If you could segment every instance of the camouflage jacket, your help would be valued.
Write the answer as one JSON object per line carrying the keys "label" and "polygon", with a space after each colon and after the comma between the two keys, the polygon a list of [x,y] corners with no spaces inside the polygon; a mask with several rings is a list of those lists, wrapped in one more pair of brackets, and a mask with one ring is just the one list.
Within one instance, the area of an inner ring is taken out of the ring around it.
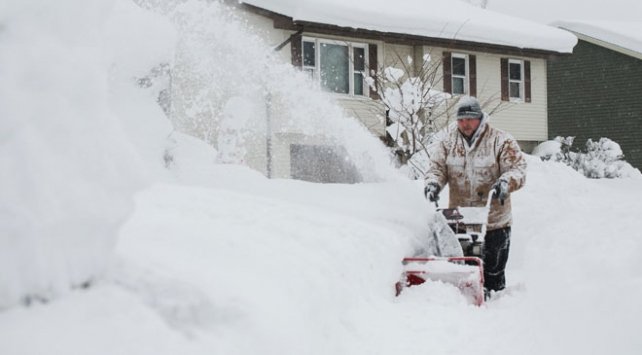
{"label": "camouflage jacket", "polygon": [[[470,145],[459,131],[455,128],[442,139],[432,145],[429,149],[430,160],[431,164],[425,178],[425,184],[437,184],[442,189],[447,183],[449,187],[449,207],[480,207],[485,205],[491,186],[501,178],[508,182],[509,192],[513,192],[519,189],[524,185],[526,176],[526,161],[516,140],[509,134],[501,130],[493,128],[488,125],[488,117],[485,113],[479,127],[471,140]],[[510,194],[502,206],[497,199],[493,198],[488,223],[488,231],[509,226],[512,222]]]}

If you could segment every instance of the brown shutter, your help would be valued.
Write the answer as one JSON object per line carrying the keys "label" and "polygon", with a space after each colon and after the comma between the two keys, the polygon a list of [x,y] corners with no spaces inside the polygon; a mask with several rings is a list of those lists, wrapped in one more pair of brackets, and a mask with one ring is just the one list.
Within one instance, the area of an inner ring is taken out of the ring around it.
{"label": "brown shutter", "polygon": [[[375,80],[374,84],[378,91],[379,85],[377,77],[378,70],[377,44],[369,44],[368,46],[369,66],[370,76]],[[379,99],[379,94],[374,90],[370,88],[370,97],[375,100]]]}
{"label": "brown shutter", "polygon": [[443,68],[443,91],[448,93],[452,93],[452,81],[451,74],[452,76],[451,61],[451,52],[443,52],[443,60],[442,64]]}
{"label": "brown shutter", "polygon": [[509,101],[509,91],[508,87],[509,83],[508,74],[508,59],[506,58],[501,58],[500,62],[501,70],[501,100],[504,101]]}
{"label": "brown shutter", "polygon": [[297,68],[302,69],[302,36],[299,34],[293,34],[290,44],[291,48],[292,65]]}
{"label": "brown shutter", "polygon": [[524,78],[525,94],[525,102],[529,103],[532,101],[531,96],[531,68],[530,61],[525,60],[524,63],[524,72],[525,80]]}
{"label": "brown shutter", "polygon": [[474,55],[469,55],[469,95],[475,97],[477,96],[477,86],[476,79],[477,81],[476,75],[477,77],[476,70],[476,56]]}

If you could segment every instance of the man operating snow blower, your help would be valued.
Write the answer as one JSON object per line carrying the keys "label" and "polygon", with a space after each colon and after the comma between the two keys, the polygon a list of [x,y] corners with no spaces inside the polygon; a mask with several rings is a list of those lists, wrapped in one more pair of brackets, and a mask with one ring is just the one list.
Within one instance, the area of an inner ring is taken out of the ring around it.
{"label": "man operating snow blower", "polygon": [[425,196],[432,202],[436,202],[443,187],[448,183],[449,189],[449,207],[481,207],[485,205],[489,194],[494,192],[489,214],[486,234],[482,254],[484,266],[484,291],[488,295],[493,291],[505,289],[505,269],[509,252],[512,219],[510,193],[524,186],[526,173],[526,162],[516,141],[510,134],[489,125],[489,116],[482,111],[478,100],[472,97],[462,97],[457,104],[457,130],[454,130],[443,139],[433,145],[430,150],[430,167],[425,177]]}

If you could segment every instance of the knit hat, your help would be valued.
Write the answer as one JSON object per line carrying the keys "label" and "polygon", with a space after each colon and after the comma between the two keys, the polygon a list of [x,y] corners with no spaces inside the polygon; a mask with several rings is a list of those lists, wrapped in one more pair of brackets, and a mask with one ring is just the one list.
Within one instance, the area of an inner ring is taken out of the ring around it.
{"label": "knit hat", "polygon": [[460,99],[457,105],[457,119],[482,119],[483,115],[479,101],[473,97],[467,96]]}

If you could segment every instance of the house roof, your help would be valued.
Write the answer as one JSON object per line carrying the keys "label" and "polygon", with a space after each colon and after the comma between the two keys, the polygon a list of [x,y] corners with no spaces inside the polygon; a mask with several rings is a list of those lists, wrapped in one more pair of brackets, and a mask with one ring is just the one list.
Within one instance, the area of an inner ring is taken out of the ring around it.
{"label": "house roof", "polygon": [[558,21],[551,24],[558,27],[572,32],[577,35],[580,39],[590,42],[594,44],[638,58],[642,59],[642,22],[636,21],[574,21]]}
{"label": "house roof", "polygon": [[570,33],[557,28],[479,8],[461,1],[443,0],[397,0],[393,2],[386,0],[359,1],[355,0],[239,0],[240,3],[247,4],[289,17],[296,21],[332,25],[364,30],[470,42],[561,53],[571,53],[578,39]]}

